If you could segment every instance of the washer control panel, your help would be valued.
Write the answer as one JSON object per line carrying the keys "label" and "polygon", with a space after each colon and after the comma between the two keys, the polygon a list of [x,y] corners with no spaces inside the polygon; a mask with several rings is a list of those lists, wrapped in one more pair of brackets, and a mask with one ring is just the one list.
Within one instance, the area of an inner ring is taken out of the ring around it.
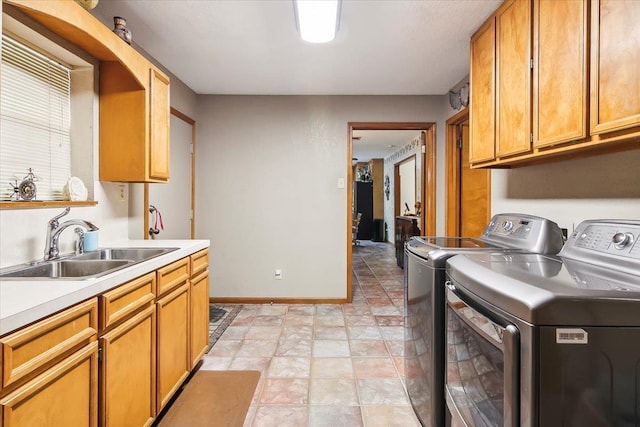
{"label": "washer control panel", "polygon": [[525,250],[532,252],[543,254],[550,254],[554,255],[558,253],[562,247],[563,243],[562,232],[557,224],[547,219],[531,215],[512,213],[496,214],[491,220],[485,229],[480,239],[502,247]]}
{"label": "washer control panel", "polygon": [[622,262],[626,265],[635,265],[640,269],[640,221],[632,220],[592,220],[582,222],[569,237],[559,255],[567,257],[601,264],[616,266]]}

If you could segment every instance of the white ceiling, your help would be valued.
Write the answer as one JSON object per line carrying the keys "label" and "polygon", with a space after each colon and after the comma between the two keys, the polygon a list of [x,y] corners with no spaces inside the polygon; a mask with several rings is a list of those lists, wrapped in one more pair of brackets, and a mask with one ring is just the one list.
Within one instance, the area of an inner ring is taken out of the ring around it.
{"label": "white ceiling", "polygon": [[112,16],[124,16],[136,42],[197,94],[308,95],[443,95],[468,73],[470,36],[497,7],[502,0],[342,0],[340,26],[336,39],[328,44],[311,44],[302,41],[297,33],[292,0],[101,0],[93,13],[112,28]]}
{"label": "white ceiling", "polygon": [[[404,146],[413,141],[416,137],[420,136],[421,131],[417,130],[354,130],[352,143],[353,149],[352,153],[354,158],[358,158],[355,162],[367,162],[373,158],[384,158],[399,150]],[[355,139],[355,137],[360,137],[360,139]]]}

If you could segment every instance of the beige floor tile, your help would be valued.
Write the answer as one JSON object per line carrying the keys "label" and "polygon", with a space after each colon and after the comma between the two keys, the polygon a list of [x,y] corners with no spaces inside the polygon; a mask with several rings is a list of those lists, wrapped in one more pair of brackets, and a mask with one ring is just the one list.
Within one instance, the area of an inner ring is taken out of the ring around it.
{"label": "beige floor tile", "polygon": [[203,363],[200,369],[205,370],[227,370],[231,364],[233,358],[229,357],[220,357],[205,355],[203,358]]}
{"label": "beige floor tile", "polygon": [[382,340],[382,336],[377,326],[348,326],[347,331],[350,340]]}
{"label": "beige floor tile", "polygon": [[340,313],[341,314],[321,315],[315,315],[315,326],[345,326],[344,316]]}
{"label": "beige floor tile", "polygon": [[392,358],[388,357],[372,358],[359,358],[353,357],[353,368],[356,378],[399,378],[399,376]]}
{"label": "beige floor tile", "polygon": [[312,350],[312,357],[350,357],[350,351],[349,344],[347,340],[314,340]]}
{"label": "beige floor tile", "polygon": [[312,378],[310,382],[309,404],[314,405],[337,405],[341,406],[358,405],[358,398],[355,385],[353,379],[343,378],[334,379]]}
{"label": "beige floor tile", "polygon": [[265,304],[259,306],[258,315],[285,315],[288,309],[288,305],[273,305]]}
{"label": "beige floor tile", "polygon": [[380,326],[379,329],[382,336],[385,340],[396,340],[400,341],[404,340],[404,328],[401,326]]}
{"label": "beige floor tile", "polygon": [[284,321],[284,315],[257,315],[254,320],[252,326],[281,326]]}
{"label": "beige floor tile", "polygon": [[243,341],[239,340],[227,340],[219,339],[213,346],[210,350],[208,354],[210,356],[216,356],[223,357],[225,356],[230,357],[234,356],[237,351],[240,347]]}
{"label": "beige floor tile", "polygon": [[417,419],[410,406],[363,406],[362,411],[365,427],[420,427],[420,424]]}
{"label": "beige floor tile", "polygon": [[308,378],[310,373],[310,358],[306,357],[273,357],[269,365],[267,372],[267,377],[272,378]]}
{"label": "beige floor tile", "polygon": [[281,339],[278,344],[275,354],[277,356],[288,356],[309,357],[311,356],[312,340],[297,340]]}
{"label": "beige floor tile", "polygon": [[243,340],[242,344],[235,354],[236,357],[270,357],[274,355],[278,342],[274,340]]}
{"label": "beige floor tile", "polygon": [[306,406],[259,406],[256,411],[252,427],[298,427],[305,426],[307,423],[308,415]]}
{"label": "beige floor tile", "polygon": [[356,379],[361,405],[409,405],[401,380],[397,379]]}
{"label": "beige floor tile", "polygon": [[292,378],[294,379],[284,378],[270,378],[265,381],[259,400],[259,404],[271,404],[304,405],[308,403],[309,379]]}
{"label": "beige floor tile", "polygon": [[249,328],[248,326],[228,326],[220,338],[224,340],[240,340],[244,339]]}
{"label": "beige floor tile", "polygon": [[354,372],[351,358],[327,358],[315,357],[311,359],[311,378],[353,378]]}
{"label": "beige floor tile", "polygon": [[356,406],[309,406],[309,427],[362,427],[363,423],[361,411],[360,407]]}
{"label": "beige floor tile", "polygon": [[322,316],[325,315],[342,315],[342,309],[341,305],[335,304],[320,304],[316,306],[316,315]]}
{"label": "beige floor tile", "polygon": [[279,338],[283,328],[279,326],[251,326],[246,332],[245,339],[277,339]]}
{"label": "beige floor tile", "polygon": [[270,362],[271,358],[267,357],[247,357],[239,358],[235,357],[231,362],[229,366],[229,370],[257,370],[264,374]]}
{"label": "beige floor tile", "polygon": [[313,327],[311,326],[290,325],[286,325],[282,328],[282,332],[280,338],[283,339],[292,340],[313,339]]}
{"label": "beige floor tile", "polygon": [[345,316],[345,322],[347,326],[377,326],[376,320],[373,315],[369,314],[370,315],[351,315]]}
{"label": "beige floor tile", "polygon": [[389,351],[388,351],[384,341],[380,340],[350,340],[351,355],[354,357],[386,357],[390,355]]}
{"label": "beige floor tile", "polygon": [[299,304],[301,305],[295,304],[297,305],[290,305],[288,308],[287,312],[287,316],[295,314],[306,315],[314,315],[315,313],[315,305],[309,304]]}
{"label": "beige floor tile", "polygon": [[345,327],[321,326],[314,326],[314,339],[319,340],[347,340],[347,333]]}
{"label": "beige floor tile", "polygon": [[284,319],[284,324],[288,326],[293,325],[298,325],[313,326],[314,320],[314,316],[306,314],[287,314]]}

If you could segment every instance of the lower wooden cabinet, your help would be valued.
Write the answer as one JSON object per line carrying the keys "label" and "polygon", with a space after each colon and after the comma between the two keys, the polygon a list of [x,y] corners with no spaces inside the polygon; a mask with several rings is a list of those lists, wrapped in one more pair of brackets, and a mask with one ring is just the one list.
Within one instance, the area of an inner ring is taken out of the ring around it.
{"label": "lower wooden cabinet", "polygon": [[164,407],[188,375],[191,369],[191,361],[189,355],[189,325],[190,321],[189,306],[189,282],[187,279],[183,284],[167,295],[158,299],[156,303],[157,311],[157,408],[158,412]]}
{"label": "lower wooden cabinet", "polygon": [[15,390],[0,400],[1,426],[6,427],[24,427],[28,426],[49,427],[80,427],[97,427],[98,365],[98,343],[94,341]]}
{"label": "lower wooden cabinet", "polygon": [[191,279],[190,288],[191,317],[190,320],[191,335],[190,349],[191,365],[192,369],[196,365],[203,355],[208,345],[208,337],[209,333],[208,329],[209,321],[209,271],[206,270]]}
{"label": "lower wooden cabinet", "polygon": [[122,324],[100,337],[100,347],[102,351],[102,359],[100,367],[100,425],[106,427],[135,426],[147,426],[151,425],[156,414],[155,395],[155,359],[156,320],[155,311],[155,306],[151,305]]}

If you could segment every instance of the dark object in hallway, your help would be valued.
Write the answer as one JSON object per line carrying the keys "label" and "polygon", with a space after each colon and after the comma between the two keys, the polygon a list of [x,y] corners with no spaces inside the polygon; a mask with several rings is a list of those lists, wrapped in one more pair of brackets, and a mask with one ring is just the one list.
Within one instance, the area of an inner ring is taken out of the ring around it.
{"label": "dark object in hallway", "polygon": [[404,250],[405,243],[411,236],[420,236],[420,230],[418,224],[420,217],[412,216],[397,216],[395,220],[395,241],[396,259],[398,267],[404,268],[404,257],[405,259]]}
{"label": "dark object in hallway", "polygon": [[372,236],[371,240],[375,242],[383,242],[384,240],[384,219],[374,219],[373,222]]}
{"label": "dark object in hallway", "polygon": [[373,183],[369,182],[355,182],[354,191],[354,207],[355,211],[363,214],[359,225],[357,237],[358,240],[372,240],[373,212]]}

